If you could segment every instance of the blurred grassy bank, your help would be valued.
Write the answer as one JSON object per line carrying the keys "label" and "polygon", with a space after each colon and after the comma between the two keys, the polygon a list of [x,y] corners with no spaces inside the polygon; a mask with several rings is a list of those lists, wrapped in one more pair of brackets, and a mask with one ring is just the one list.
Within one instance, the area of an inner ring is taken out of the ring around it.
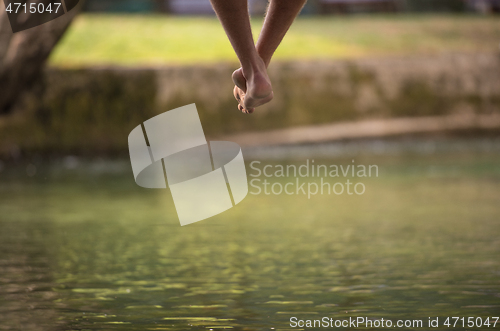
{"label": "blurred grassy bank", "polygon": [[[300,17],[278,51],[269,71],[274,90],[274,100],[249,117],[238,113],[232,91],[231,72],[237,68],[236,58],[216,17],[188,17],[113,15],[84,15],[78,17],[54,53],[41,82],[17,104],[11,115],[0,117],[0,155],[7,157],[37,153],[121,154],[127,151],[127,136],[132,128],[155,115],[191,103],[196,103],[205,132],[210,137],[343,122],[409,117],[461,115],[478,116],[500,114],[500,59],[498,52],[500,20],[492,17],[469,16],[400,16]],[[253,21],[256,33],[261,21]]]}
{"label": "blurred grassy bank", "polygon": [[[496,17],[465,15],[362,15],[346,17],[331,16],[325,17],[300,17],[293,26],[275,55],[275,60],[333,59],[393,55],[433,54],[447,52],[483,52],[499,50],[500,20]],[[109,15],[83,14],[77,18],[51,57],[50,64],[56,66],[126,65],[131,66],[174,64],[199,64],[231,61],[235,62],[236,58],[220,24],[215,17],[175,17],[155,15]],[[257,37],[263,19],[253,19],[253,29]]]}

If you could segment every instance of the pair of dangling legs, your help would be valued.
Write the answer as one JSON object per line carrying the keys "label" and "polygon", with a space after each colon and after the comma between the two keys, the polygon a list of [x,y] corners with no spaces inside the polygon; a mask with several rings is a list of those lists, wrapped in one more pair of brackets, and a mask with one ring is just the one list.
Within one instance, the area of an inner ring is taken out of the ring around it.
{"label": "pair of dangling legs", "polygon": [[212,5],[242,66],[233,73],[232,78],[235,84],[233,92],[238,103],[238,110],[247,113],[252,113],[256,107],[260,106],[272,100],[273,96],[272,86],[267,73],[267,68],[275,51],[281,42],[289,28],[307,0],[271,0],[267,12],[262,29],[256,45],[253,38],[250,23],[247,0],[211,0]]}

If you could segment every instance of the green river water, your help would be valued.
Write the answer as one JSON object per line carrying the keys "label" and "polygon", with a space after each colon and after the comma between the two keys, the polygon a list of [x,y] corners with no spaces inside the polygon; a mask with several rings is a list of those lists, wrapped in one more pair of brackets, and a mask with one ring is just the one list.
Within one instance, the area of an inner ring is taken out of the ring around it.
{"label": "green river water", "polygon": [[[249,194],[241,203],[227,212],[195,224],[180,227],[169,190],[148,190],[135,186],[128,161],[94,161],[82,166],[40,165],[33,177],[26,176],[26,164],[4,166],[0,178],[0,330],[210,330],[225,329],[244,330],[315,329],[291,326],[289,318],[312,320],[326,317],[338,320],[360,317],[376,320],[422,320],[425,330],[429,318],[439,318],[440,329],[457,330],[500,329],[500,322],[494,327],[443,326],[447,316],[483,318],[500,316],[500,153],[466,151],[440,154],[421,154],[382,156],[367,155],[354,158],[357,164],[377,164],[379,177],[353,179],[367,187],[363,195],[315,195],[309,199],[304,195]],[[352,159],[325,158],[316,160],[317,164],[350,164]],[[302,164],[303,160],[274,160],[275,164]],[[287,183],[287,178],[270,178],[270,182]]]}

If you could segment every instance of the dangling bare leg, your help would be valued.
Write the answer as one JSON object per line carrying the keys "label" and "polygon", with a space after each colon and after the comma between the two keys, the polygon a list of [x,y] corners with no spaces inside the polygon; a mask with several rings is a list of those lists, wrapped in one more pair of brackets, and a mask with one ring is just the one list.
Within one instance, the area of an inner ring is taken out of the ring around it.
{"label": "dangling bare leg", "polygon": [[[306,2],[306,0],[271,0],[263,26],[262,30],[258,39],[256,48],[257,52],[265,64],[267,69],[274,53],[280,44],[288,30]],[[242,68],[238,68],[233,74],[233,80],[235,84],[234,92],[235,98],[239,101],[245,97],[246,85],[247,81]]]}
{"label": "dangling bare leg", "polygon": [[238,99],[240,111],[249,113],[253,112],[254,108],[270,101],[273,97],[272,87],[267,72],[265,63],[257,53],[252,34],[248,10],[247,0],[211,0],[212,5],[224,29],[241,64],[241,74],[246,84],[240,86],[242,93],[234,95]]}

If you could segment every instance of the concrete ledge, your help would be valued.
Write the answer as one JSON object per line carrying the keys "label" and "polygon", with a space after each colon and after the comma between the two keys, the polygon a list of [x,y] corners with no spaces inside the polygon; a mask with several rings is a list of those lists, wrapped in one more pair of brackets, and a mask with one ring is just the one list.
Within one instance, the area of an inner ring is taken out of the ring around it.
{"label": "concrete ledge", "polygon": [[[480,124],[489,114],[500,114],[500,56],[496,53],[462,53],[409,57],[374,58],[337,61],[303,61],[272,63],[269,72],[276,97],[251,115],[241,114],[233,97],[231,75],[236,66],[225,63],[207,66],[162,67],[154,68],[118,68],[47,69],[42,83],[19,104],[11,116],[0,118],[0,154],[11,154],[12,149],[28,153],[127,153],[127,135],[136,125],[160,113],[191,103],[196,103],[205,133],[211,137],[233,135],[244,145],[249,137],[258,144],[279,143],[312,142],[366,136],[394,135],[404,132],[425,132],[447,130],[451,127],[466,127],[470,121],[480,129],[490,124]],[[266,132],[262,137],[254,132]],[[250,136],[239,136],[246,131]]]}
{"label": "concrete ledge", "polygon": [[285,145],[293,144],[312,143],[350,139],[373,138],[379,138],[400,135],[418,133],[447,132],[452,131],[478,129],[482,130],[487,129],[495,129],[500,128],[500,114],[493,114],[491,115],[456,115],[429,117],[413,118],[403,118],[376,120],[370,120],[355,122],[347,122],[324,125],[298,127],[287,129],[267,131],[268,132],[245,133],[220,137],[221,140],[226,140],[235,142],[245,147],[256,146]]}

